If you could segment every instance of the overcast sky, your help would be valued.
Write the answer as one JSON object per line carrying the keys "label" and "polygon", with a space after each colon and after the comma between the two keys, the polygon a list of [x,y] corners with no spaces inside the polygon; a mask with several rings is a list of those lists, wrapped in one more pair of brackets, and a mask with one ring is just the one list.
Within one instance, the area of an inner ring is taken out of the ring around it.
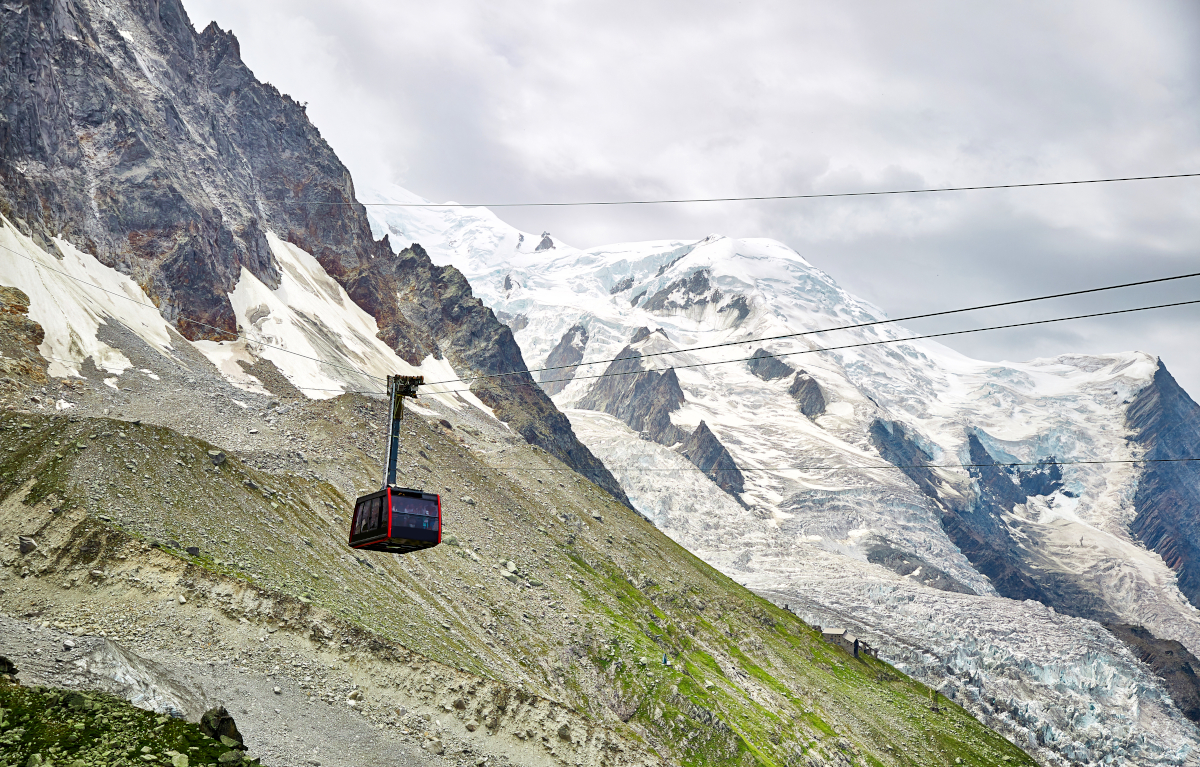
{"label": "overcast sky", "polygon": [[[198,30],[213,20],[239,37],[244,59],[259,77],[308,105],[308,114],[351,170],[360,190],[391,181],[430,199],[483,202],[765,195],[1061,180],[1200,171],[1200,2],[1113,2],[706,2],[569,2],[565,0],[395,2],[391,0],[183,0]],[[895,316],[1200,270],[1200,178],[1060,188],[840,200],[496,211],[515,226],[583,247],[630,240],[699,238],[711,233],[782,240],[852,291]],[[1032,329],[983,333],[948,342],[969,355],[992,360],[1138,349],[1159,355],[1194,397],[1200,399],[1200,309],[1188,307]],[[1200,278],[1173,284],[911,326],[924,332],[1200,298]]]}

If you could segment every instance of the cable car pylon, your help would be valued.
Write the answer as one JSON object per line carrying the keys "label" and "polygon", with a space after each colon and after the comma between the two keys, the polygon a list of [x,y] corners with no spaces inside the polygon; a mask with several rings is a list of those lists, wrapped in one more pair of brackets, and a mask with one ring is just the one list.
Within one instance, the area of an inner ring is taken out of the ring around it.
{"label": "cable car pylon", "polygon": [[430,548],[441,542],[441,507],[439,495],[396,486],[396,480],[401,424],[404,412],[404,397],[417,398],[417,388],[424,384],[423,376],[396,376],[387,377],[391,423],[385,455],[383,484],[382,489],[357,498],[350,528],[349,545],[355,549],[396,553],[407,553]]}

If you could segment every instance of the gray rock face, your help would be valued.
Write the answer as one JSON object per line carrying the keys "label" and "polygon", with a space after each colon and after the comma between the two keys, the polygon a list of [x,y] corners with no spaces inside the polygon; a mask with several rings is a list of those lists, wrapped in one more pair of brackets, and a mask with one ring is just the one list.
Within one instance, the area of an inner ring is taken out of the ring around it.
{"label": "gray rock face", "polygon": [[[1130,531],[1161,557],[1178,575],[1178,587],[1194,606],[1200,604],[1200,463],[1191,461],[1146,463],[1134,499],[1136,514]],[[1200,454],[1200,409],[1160,362],[1151,385],[1142,390],[1130,404],[1126,412],[1126,425],[1133,433],[1133,438],[1144,450],[1146,459],[1168,459],[1193,458]]]}
{"label": "gray rock face", "polygon": [[563,390],[574,376],[583,357],[588,341],[588,329],[581,325],[575,325],[566,332],[547,357],[545,365],[548,370],[544,370],[538,375],[543,388],[548,395],[553,395]]}
{"label": "gray rock face", "polygon": [[634,280],[632,276],[627,276],[613,285],[610,289],[610,294],[614,295],[616,294],[632,288],[634,283]]}
{"label": "gray rock face", "polygon": [[643,371],[640,354],[627,345],[608,367],[603,378],[599,378],[579,403],[580,408],[602,411],[619,418],[636,431],[642,432],[660,444],[673,445],[683,440],[686,433],[671,422],[669,414],[680,408],[685,399],[674,370],[662,372]]}
{"label": "gray rock face", "polygon": [[687,437],[682,446],[682,453],[698,468],[707,475],[720,487],[736,499],[744,489],[744,477],[728,451],[702,420],[695,431]]}
{"label": "gray rock face", "polygon": [[580,408],[605,412],[618,418],[653,441],[668,446],[679,445],[679,451],[727,492],[737,498],[744,488],[744,478],[729,452],[705,423],[701,422],[694,432],[690,433],[671,423],[670,413],[679,409],[686,400],[673,368],[662,372],[644,371],[641,365],[641,355],[627,345],[607,369],[578,404]]}
{"label": "gray rock face", "polygon": [[[1002,595],[1017,599],[1032,598],[1050,605],[1049,597],[1025,570],[1016,537],[1003,520],[990,509],[975,503],[976,498],[946,499],[942,495],[934,469],[921,468],[923,464],[933,463],[931,455],[917,444],[902,425],[877,420],[872,426],[870,434],[872,443],[887,461],[899,467],[924,493],[938,504],[942,511],[941,526],[976,569],[986,575]],[[1010,506],[1024,500],[1009,478],[996,476],[1001,468],[972,469],[985,483],[993,486],[989,496],[990,505]],[[993,463],[976,439],[971,441],[972,463]]]}
{"label": "gray rock face", "polygon": [[778,358],[770,354],[765,350],[760,348],[755,351],[747,362],[747,366],[752,374],[765,381],[775,380],[787,377],[795,372],[795,369]]}
{"label": "gray rock face", "polygon": [[872,563],[882,565],[903,576],[911,576],[918,582],[945,591],[970,594],[974,592],[962,584],[944,571],[934,566],[916,554],[898,549],[885,541],[881,541],[867,548],[867,560]]}
{"label": "gray rock face", "polygon": [[19,289],[0,285],[0,375],[37,383],[46,383],[47,362],[38,351],[38,346],[43,342],[45,335],[42,326],[28,317],[29,297]]}
{"label": "gray rock face", "polygon": [[798,370],[789,388],[788,392],[797,402],[802,413],[809,418],[815,418],[823,414],[826,409],[826,400],[819,384],[803,370]]}
{"label": "gray rock face", "polygon": [[[257,79],[241,60],[237,38],[213,24],[197,34],[179,0],[34,0],[0,7],[0,211],[42,243],[57,235],[139,282],[186,338],[234,338],[236,321],[228,297],[244,268],[270,286],[278,285],[279,276],[265,237],[268,230],[312,254],[358,305],[377,319],[381,338],[409,362],[445,357],[464,377],[527,369],[508,328],[476,300],[458,270],[434,266],[418,245],[395,256],[387,239],[375,241],[348,171],[308,119],[304,106]],[[575,437],[567,421],[527,374],[508,380],[516,389],[475,382],[476,393],[518,432],[625,501],[618,483]]]}
{"label": "gray rock face", "polygon": [[642,308],[648,311],[671,313],[681,312],[696,306],[702,306],[709,303],[719,303],[723,294],[711,284],[708,270],[699,270],[664,287],[645,302]]}
{"label": "gray rock face", "polygon": [[[942,494],[932,470],[919,467],[932,459],[898,424],[875,423],[871,431],[872,442],[885,458],[903,470],[943,510],[942,527],[973,565],[987,576],[1000,594],[1015,600],[1035,599],[1065,614],[1092,619],[1102,623],[1161,676],[1187,718],[1200,722],[1200,688],[1192,666],[1184,658],[1185,649],[1177,642],[1159,639],[1146,628],[1122,625],[1090,583],[1080,581],[1074,574],[1050,569],[1034,559],[1020,541],[1032,531],[1012,528],[1005,515],[1032,495],[1046,495],[1061,487],[1061,469],[1048,461],[1024,471],[998,465],[974,434],[969,439],[972,486],[956,500]],[[1172,553],[1174,560],[1165,560],[1179,572],[1181,589],[1194,561],[1189,555],[1195,504],[1189,497],[1198,485],[1193,477],[1170,470],[1180,467],[1194,471],[1189,463],[1149,464],[1134,501],[1139,513],[1130,529],[1156,551]],[[1151,455],[1191,454],[1188,446],[1195,443],[1196,406],[1161,365],[1151,386],[1142,391],[1128,409],[1128,424]],[[919,558],[877,546],[868,552],[868,559],[906,576]],[[936,578],[928,584],[951,591],[958,590]],[[930,575],[923,565],[922,576]]]}

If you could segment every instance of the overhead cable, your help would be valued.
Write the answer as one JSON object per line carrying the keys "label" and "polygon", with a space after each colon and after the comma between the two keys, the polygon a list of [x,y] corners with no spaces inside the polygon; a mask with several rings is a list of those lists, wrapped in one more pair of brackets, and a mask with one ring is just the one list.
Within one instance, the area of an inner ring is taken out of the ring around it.
{"label": "overhead cable", "polygon": [[[729,473],[794,471],[928,469],[945,469],[1023,467],[1124,464],[1161,463],[1183,463],[1200,461],[1200,457],[1183,457],[1185,458],[1143,459],[1125,459],[1058,461],[1016,462],[990,463],[873,465],[865,466],[846,465],[842,466],[828,465],[806,466],[754,467],[741,467],[733,469],[714,469],[704,470],[697,467],[693,467],[704,474]],[[492,466],[494,470],[542,472],[572,471],[548,467]],[[628,467],[620,470],[622,472],[680,472],[680,467],[670,468]]]}
{"label": "overhead cable", "polygon": [[[429,394],[455,394],[493,391],[558,382],[567,383],[576,380],[586,380],[654,373],[664,373],[671,370],[688,369],[756,360],[835,351],[881,345],[901,343],[943,337],[1039,325],[1183,306],[1200,304],[1200,299],[1048,319],[978,328],[951,331],[891,339],[884,339],[827,347],[822,347],[750,357],[692,363],[666,367],[602,373],[536,382],[523,382],[507,384],[499,384],[474,388],[441,390]],[[301,389],[317,391],[338,391],[349,394],[378,394],[378,392],[340,389],[320,389],[313,387],[295,387]],[[625,358],[634,361],[639,358]],[[453,382],[440,382],[444,385]]]}
{"label": "overhead cable", "polygon": [[926,188],[852,192],[698,198],[686,198],[598,201],[545,202],[445,203],[375,203],[293,200],[256,199],[255,202],[286,205],[387,207],[442,208],[484,207],[491,208],[528,207],[564,207],[648,205],[817,199],[940,193],[988,190],[1083,185],[1135,181],[1173,179],[1198,177],[1200,173],[1169,174],[1058,181]]}
{"label": "overhead cable", "polygon": [[[760,343],[845,330],[864,328],[883,324],[904,322],[1035,302],[1179,280],[1200,277],[1200,272],[1079,290],[929,313],[899,317],[813,330],[691,347],[668,351],[642,354],[640,358],[646,358],[755,343]],[[545,372],[615,362],[616,358],[580,362],[575,365],[563,365],[468,377],[450,381],[430,382],[427,386],[504,377],[526,373]]]}
{"label": "overhead cable", "polygon": [[[1055,323],[1083,319],[1125,314],[1158,309],[1200,304],[1200,299],[1087,314],[978,328],[943,332],[891,339],[884,339],[827,347],[823,347],[734,359],[693,363],[641,370],[610,372],[543,381],[540,384],[559,382],[568,383],[574,380],[583,380],[651,373],[664,373],[670,370],[679,370],[750,361],[757,359],[780,358],[798,355],[827,352],[881,345],[900,343],[974,333]],[[524,382],[512,384],[502,384],[471,389],[453,389],[437,393],[450,393],[495,390],[524,386],[539,385],[535,383]]]}

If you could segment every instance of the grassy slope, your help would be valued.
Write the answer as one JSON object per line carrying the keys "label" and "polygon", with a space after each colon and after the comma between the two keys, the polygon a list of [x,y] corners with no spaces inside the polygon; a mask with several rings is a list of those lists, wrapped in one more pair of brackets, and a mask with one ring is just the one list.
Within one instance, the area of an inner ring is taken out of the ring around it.
{"label": "grassy slope", "polygon": [[[0,765],[48,764],[87,767],[128,767],[158,764],[217,765],[222,754],[232,750],[201,731],[198,725],[145,711],[117,698],[99,693],[83,694],[40,687],[25,687],[0,677]],[[236,765],[259,764],[256,760],[239,758],[231,760]],[[154,757],[152,763],[142,755]]]}
{"label": "grassy slope", "polygon": [[[213,447],[163,428],[104,420],[10,413],[0,418],[0,498],[32,483],[26,504],[50,498],[63,515],[82,510],[136,535],[201,547],[191,564],[298,597],[433,659],[486,678],[517,684],[610,724],[680,764],[806,764],[806,755],[867,765],[1032,764],[1030,758],[949,702],[931,712],[927,689],[879,661],[854,659],[821,640],[811,628],[708,567],[601,491],[538,452],[480,434],[474,441],[412,416],[404,425],[411,432],[403,461],[413,486],[453,488],[444,495],[448,533],[458,541],[417,555],[352,554],[343,543],[349,503],[332,484],[260,473],[232,458],[215,470],[206,452]],[[346,397],[316,406],[321,423],[351,419],[368,404]],[[374,468],[359,461],[350,467],[368,485]],[[537,471],[495,471],[488,463]],[[505,578],[509,559],[517,571]]]}

